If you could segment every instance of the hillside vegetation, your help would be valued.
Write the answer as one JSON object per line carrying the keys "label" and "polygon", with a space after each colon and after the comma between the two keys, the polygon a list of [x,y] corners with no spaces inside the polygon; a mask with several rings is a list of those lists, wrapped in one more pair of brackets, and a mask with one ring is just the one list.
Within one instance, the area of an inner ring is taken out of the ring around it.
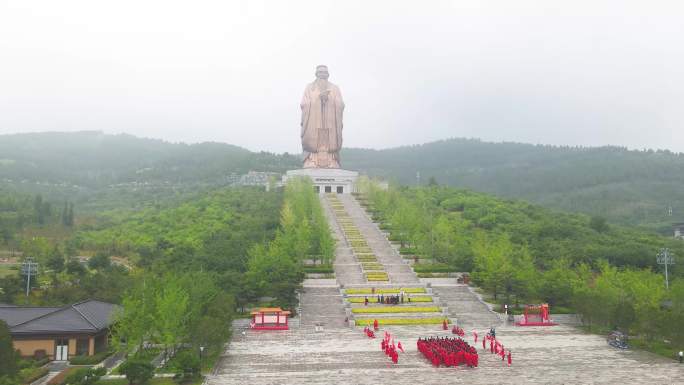
{"label": "hillside vegetation", "polygon": [[[419,181],[423,186],[431,182],[495,194],[502,197],[524,199],[547,207],[569,211],[589,213],[615,223],[637,226],[669,235],[673,222],[684,221],[684,155],[665,151],[633,151],[616,147],[580,148],[507,143],[491,143],[467,139],[451,139],[424,144],[382,150],[342,149],[343,167],[403,184],[414,185]],[[230,174],[242,174],[252,171],[284,172],[301,166],[301,157],[289,154],[255,153],[233,145],[218,143],[182,144],[125,135],[109,135],[98,132],[77,132],[73,133],[37,133],[0,136],[0,184],[29,195],[42,194],[46,199],[59,202],[68,201],[76,203],[80,212],[95,212],[120,207],[142,208],[172,200],[175,205],[186,194],[228,185]]]}
{"label": "hillside vegetation", "polygon": [[547,302],[555,309],[563,309],[581,314],[586,325],[593,327],[622,329],[650,344],[665,339],[673,342],[671,349],[684,342],[684,334],[679,326],[684,322],[684,281],[680,265],[671,270],[670,290],[666,290],[664,277],[654,258],[661,247],[669,247],[676,256],[684,255],[684,242],[606,223],[581,214],[564,214],[524,202],[503,200],[484,194],[444,187],[395,188],[385,191],[372,182],[364,182],[362,201],[382,227],[390,232],[390,239],[400,243],[402,252],[417,260],[424,272],[431,265],[451,271],[471,272],[475,283],[487,291],[499,303],[516,304]]}
{"label": "hillside vegetation", "polygon": [[[535,145],[515,143],[493,143],[464,139],[451,139],[426,144],[382,150],[344,149],[342,156],[345,167],[363,172],[373,176],[390,179],[406,185],[416,185],[418,172],[421,184],[428,184],[432,180],[442,184],[496,194],[498,196],[523,199],[549,207],[570,211],[578,211],[604,217],[612,222],[642,226],[665,233],[671,232],[671,222],[684,221],[684,155],[665,151],[633,151],[616,147],[581,148]],[[672,207],[673,216],[669,216],[668,207]]]}

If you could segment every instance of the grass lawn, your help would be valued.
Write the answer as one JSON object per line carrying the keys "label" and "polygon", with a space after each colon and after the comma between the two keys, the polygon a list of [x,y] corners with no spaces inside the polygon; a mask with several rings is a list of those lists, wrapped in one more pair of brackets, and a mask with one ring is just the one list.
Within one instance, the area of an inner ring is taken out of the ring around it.
{"label": "grass lawn", "polygon": [[0,278],[4,278],[8,276],[17,275],[18,273],[18,266],[16,265],[0,264]]}

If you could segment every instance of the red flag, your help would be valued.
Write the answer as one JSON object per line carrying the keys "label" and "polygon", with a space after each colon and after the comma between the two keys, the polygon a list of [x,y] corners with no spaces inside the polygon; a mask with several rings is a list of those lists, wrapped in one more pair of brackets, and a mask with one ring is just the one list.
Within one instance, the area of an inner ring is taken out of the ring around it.
{"label": "red flag", "polygon": [[[398,349],[404,353],[404,349],[403,348],[400,341],[399,341],[397,345]],[[509,355],[510,357],[510,352]]]}

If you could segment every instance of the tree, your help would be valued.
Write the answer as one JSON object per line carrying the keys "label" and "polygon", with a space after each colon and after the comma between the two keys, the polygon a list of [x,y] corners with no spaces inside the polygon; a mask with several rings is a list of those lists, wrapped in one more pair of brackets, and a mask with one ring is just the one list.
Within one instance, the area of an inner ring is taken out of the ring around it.
{"label": "tree", "polygon": [[155,328],[160,341],[165,347],[167,355],[169,347],[174,351],[177,343],[181,343],[187,335],[186,326],[186,322],[187,318],[186,314],[189,303],[189,296],[187,291],[181,283],[178,276],[169,274],[162,278],[162,282],[158,285],[158,289],[155,295],[155,307],[156,311],[155,324]]}
{"label": "tree", "polygon": [[154,368],[147,360],[129,359],[120,366],[119,371],[125,375],[130,385],[142,385],[148,382],[154,375]]}
{"label": "tree", "polygon": [[88,267],[95,270],[105,270],[111,267],[111,261],[109,255],[103,252],[99,252],[92,257],[88,261]]}
{"label": "tree", "polygon": [[196,352],[191,350],[185,350],[177,354],[174,362],[176,375],[173,377],[178,381],[182,382],[197,378],[200,374],[201,366],[201,362],[199,356],[199,351]]}
{"label": "tree", "polygon": [[68,274],[80,277],[86,274],[88,272],[87,271],[81,262],[76,258],[70,258],[66,265],[66,270]]}
{"label": "tree", "polygon": [[607,221],[604,217],[598,216],[592,216],[590,219],[589,226],[594,230],[597,232],[602,233],[608,231],[609,227]]}
{"label": "tree", "polygon": [[56,244],[53,249],[50,253],[47,258],[46,267],[56,273],[63,271],[65,265],[64,260],[64,256],[61,251]]}
{"label": "tree", "polygon": [[19,370],[18,363],[18,354],[14,349],[9,329],[4,320],[0,320],[0,376],[7,376],[11,378],[16,376]]}
{"label": "tree", "polygon": [[142,273],[134,275],[136,284],[127,291],[122,301],[122,310],[115,315],[116,321],[114,324],[113,334],[117,337],[112,340],[119,341],[124,341],[128,348],[138,347],[138,352],[142,352],[142,347],[145,340],[152,336],[156,323],[156,303],[155,298],[157,281],[151,277],[147,277]]}

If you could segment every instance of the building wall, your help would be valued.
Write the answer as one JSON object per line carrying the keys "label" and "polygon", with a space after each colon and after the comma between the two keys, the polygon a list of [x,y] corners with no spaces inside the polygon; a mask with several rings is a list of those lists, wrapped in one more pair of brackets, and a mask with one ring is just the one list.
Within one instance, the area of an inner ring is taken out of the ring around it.
{"label": "building wall", "polygon": [[22,356],[33,356],[36,350],[45,350],[46,354],[51,358],[54,358],[55,345],[53,339],[45,339],[41,340],[13,340],[13,344],[15,349],[20,350]]}
{"label": "building wall", "polygon": [[68,353],[69,357],[71,357],[77,355],[77,342],[76,338],[70,338],[69,340],[68,349]]}

